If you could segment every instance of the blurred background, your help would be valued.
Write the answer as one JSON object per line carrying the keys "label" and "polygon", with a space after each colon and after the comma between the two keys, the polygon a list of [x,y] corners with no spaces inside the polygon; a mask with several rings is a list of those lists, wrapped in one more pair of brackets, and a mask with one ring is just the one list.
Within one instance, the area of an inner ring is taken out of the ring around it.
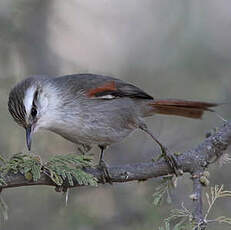
{"label": "blurred background", "polygon": [[[130,82],[142,88],[147,92],[157,98],[174,98],[200,100],[212,102],[231,102],[231,1],[197,0],[192,1],[178,0],[142,0],[71,0],[67,1],[59,0],[0,0],[0,154],[6,155],[22,151],[26,152],[24,130],[16,125],[7,111],[8,92],[17,82],[33,74],[59,75],[88,72],[113,76]],[[5,222],[1,219],[1,229],[7,230],[18,229],[71,229],[89,230],[96,229],[128,230],[141,229],[146,230],[157,229],[172,208],[179,207],[183,200],[186,207],[190,208],[191,181],[187,175],[179,179],[177,190],[172,191],[173,204],[164,204],[159,208],[153,206],[153,193],[161,180],[154,179],[141,183],[134,182],[123,184],[101,185],[97,188],[88,187],[71,189],[68,207],[65,206],[65,196],[49,187],[29,187],[8,189],[2,193],[9,207],[9,220]],[[147,119],[148,124],[159,139],[173,151],[181,152],[196,145],[202,141],[207,131],[222,124],[222,120],[213,113],[207,113],[201,121],[181,118],[161,116]],[[143,132],[136,132],[122,143],[108,148],[105,159],[109,164],[119,164],[151,160],[158,148]],[[37,133],[33,140],[33,151],[46,160],[53,154],[75,152],[77,147],[53,133]],[[211,184],[224,184],[226,189],[231,189],[230,174],[230,164],[220,168],[216,165],[211,167]],[[214,217],[231,213],[231,202],[221,201],[213,212]],[[230,119],[231,109],[229,104],[217,108],[217,112],[226,119]],[[209,229],[230,229],[230,226],[214,225]],[[92,149],[97,161],[99,149]]]}

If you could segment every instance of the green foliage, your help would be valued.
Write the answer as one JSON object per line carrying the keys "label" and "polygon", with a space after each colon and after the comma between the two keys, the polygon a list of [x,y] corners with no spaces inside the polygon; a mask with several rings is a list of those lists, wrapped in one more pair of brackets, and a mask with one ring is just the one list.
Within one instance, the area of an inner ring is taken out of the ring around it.
{"label": "green foliage", "polygon": [[50,177],[53,182],[60,186],[63,184],[66,178],[70,186],[74,185],[73,179],[74,179],[81,185],[89,185],[96,186],[97,184],[97,179],[93,175],[89,174],[82,170],[83,168],[88,167],[94,167],[92,160],[89,156],[73,154],[68,154],[70,155],[57,155],[53,157],[45,164],[44,165],[44,172]]}
{"label": "green foliage", "polygon": [[170,230],[170,226],[169,222],[165,222],[164,226],[159,227],[158,230]]}
{"label": "green foliage", "polygon": [[33,180],[35,182],[39,180],[41,176],[41,173],[44,173],[51,178],[54,183],[61,187],[66,179],[70,186],[74,185],[73,179],[77,181],[81,185],[90,185],[97,186],[97,180],[94,176],[83,171],[83,168],[88,167],[93,167],[92,159],[88,156],[73,154],[61,155],[57,155],[53,157],[46,163],[42,164],[41,160],[39,156],[26,154],[22,153],[16,153],[10,159],[5,159],[0,155],[0,186],[6,185],[5,176],[10,173],[16,174],[20,173],[29,181]]}
{"label": "green foliage", "polygon": [[214,219],[208,219],[209,214],[210,216],[211,210],[214,206],[215,203],[218,198],[231,198],[231,191],[225,190],[223,185],[219,186],[220,185],[215,185],[215,186],[210,188],[210,193],[206,192],[206,197],[208,204],[208,208],[205,215],[205,219],[208,223],[210,222],[225,223],[231,225],[231,218],[229,217],[221,216]]}
{"label": "green foliage", "polygon": [[165,199],[167,202],[168,203],[172,203],[171,197],[170,194],[170,190],[175,187],[176,187],[176,177],[172,176],[168,176],[170,177],[163,177],[163,181],[162,182],[159,186],[155,188],[155,191],[153,195],[153,204],[156,206],[158,206],[162,204]]}
{"label": "green foliage", "polygon": [[167,221],[165,221],[164,225],[158,228],[158,230],[188,230],[193,228],[190,226],[185,225],[184,222],[185,221],[181,221],[179,222],[174,226],[172,227],[174,228],[170,228],[170,223]]}
{"label": "green foliage", "polygon": [[9,173],[17,174],[20,173],[24,175],[27,180],[31,180],[36,181],[40,178],[42,165],[39,157],[37,156],[20,153],[16,153],[18,154],[14,154],[11,158],[5,160],[2,156],[0,159],[2,163],[0,169],[1,176],[0,177],[0,186],[2,185],[6,185],[6,183],[4,177]]}
{"label": "green foliage", "polygon": [[[170,223],[176,223],[172,229],[175,230],[192,230],[197,229],[199,230],[200,228],[193,220],[193,215],[191,211],[185,207],[184,208],[183,202],[181,208],[182,209],[174,209],[170,211],[170,215],[167,219],[166,217],[164,225],[165,226],[159,227],[159,230],[169,230],[170,228]],[[208,224],[211,223],[227,224],[231,225],[231,218],[229,217],[224,216],[220,216],[214,219],[208,219],[208,218],[215,203],[218,198],[231,198],[231,191],[223,190],[223,186],[215,185],[215,186],[210,188],[210,192],[206,192],[206,197],[208,205],[208,208],[205,214],[204,218],[204,222]]]}
{"label": "green foliage", "polygon": [[173,229],[176,230],[185,230],[194,229],[193,216],[192,212],[183,205],[183,203],[182,202],[181,209],[173,209],[170,211],[170,215],[169,217],[165,219],[165,222],[170,224],[171,222],[175,222]]}
{"label": "green foliage", "polygon": [[[0,155],[0,190],[2,186],[7,185],[6,179],[5,177],[10,174],[16,174],[20,173],[24,176],[26,180],[35,182],[39,180],[42,173],[46,174],[57,186],[64,186],[64,181],[66,186],[74,186],[74,180],[81,185],[88,185],[97,186],[97,178],[90,174],[86,173],[83,169],[87,167],[94,167],[91,157],[83,155],[72,154],[62,155],[57,155],[53,157],[47,162],[43,164],[39,156],[34,155],[30,154],[18,153],[7,159],[6,159]],[[7,210],[8,208],[1,196],[0,198],[0,213],[6,221],[8,219]]]}

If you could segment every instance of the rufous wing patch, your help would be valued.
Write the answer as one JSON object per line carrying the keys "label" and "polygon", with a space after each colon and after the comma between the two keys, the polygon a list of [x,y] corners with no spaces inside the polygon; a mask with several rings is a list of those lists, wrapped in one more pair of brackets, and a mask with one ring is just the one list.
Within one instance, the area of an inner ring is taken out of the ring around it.
{"label": "rufous wing patch", "polygon": [[107,92],[116,91],[117,89],[116,90],[116,85],[114,81],[110,81],[112,82],[108,82],[102,85],[95,88],[93,88],[87,91],[87,96],[90,97],[95,97],[98,95],[96,94],[101,94],[105,92],[105,93]]}

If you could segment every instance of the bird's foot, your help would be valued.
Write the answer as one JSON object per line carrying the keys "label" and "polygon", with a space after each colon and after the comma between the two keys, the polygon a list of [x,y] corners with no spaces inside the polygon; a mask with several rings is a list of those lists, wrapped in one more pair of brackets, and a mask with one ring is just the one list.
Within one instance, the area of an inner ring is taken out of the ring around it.
{"label": "bird's foot", "polygon": [[161,150],[162,153],[163,154],[159,155],[157,159],[153,159],[153,161],[157,161],[164,157],[164,158],[169,165],[173,170],[176,176],[182,175],[183,173],[178,164],[176,159],[173,155],[168,153],[168,149],[164,146],[162,144],[153,134],[148,128],[146,124],[142,123],[141,123],[139,127],[142,130],[148,134],[159,146]]}
{"label": "bird's foot", "polygon": [[180,168],[174,155],[168,153],[168,149],[161,144],[158,146],[160,146],[162,153],[157,157],[158,158],[153,160],[156,161],[157,161],[161,159],[162,158],[164,158],[168,164],[173,170],[175,175],[178,176],[184,175],[183,174],[183,172],[181,168]]}
{"label": "bird's foot", "polygon": [[55,191],[58,192],[64,192],[64,193],[68,191],[68,187],[61,185],[59,186],[58,184],[55,188]]}
{"label": "bird's foot", "polygon": [[102,179],[103,183],[106,183],[107,182],[111,184],[112,186],[112,181],[109,171],[108,172],[108,167],[106,163],[103,159],[101,159],[98,166],[99,169],[102,170],[103,174],[102,175]]}

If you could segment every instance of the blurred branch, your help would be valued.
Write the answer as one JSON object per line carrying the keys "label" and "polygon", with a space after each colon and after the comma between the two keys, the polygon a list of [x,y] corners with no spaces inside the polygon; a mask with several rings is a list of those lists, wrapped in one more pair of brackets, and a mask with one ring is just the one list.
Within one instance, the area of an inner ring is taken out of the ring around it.
{"label": "blurred branch", "polygon": [[[204,170],[212,163],[216,161],[224,152],[231,143],[231,122],[227,122],[214,132],[209,134],[207,138],[200,144],[197,147],[182,153],[173,153],[178,165],[179,165],[183,172],[192,174],[193,183],[194,201],[194,219],[199,225],[200,229],[206,229],[200,224],[204,224],[203,219],[202,200],[201,196],[202,192],[202,183],[205,184],[201,179]],[[145,162],[113,166],[109,166],[108,169],[112,182],[122,182],[148,180],[146,179],[173,174],[173,169],[166,163],[164,159],[162,159],[156,162],[152,160]],[[6,185],[2,186],[2,189],[13,187],[40,185],[48,185],[58,187],[47,175],[43,174],[38,181],[29,181],[25,179],[24,175],[18,174],[9,174],[4,177]],[[97,178],[99,183],[103,183],[103,171],[97,168],[85,168],[84,171],[93,175]],[[66,185],[68,187],[75,187],[80,186],[73,177],[73,186]]]}
{"label": "blurred branch", "polygon": [[202,192],[202,184],[200,180],[201,172],[196,172],[193,176],[192,181],[193,179],[193,213],[193,217],[194,221],[196,224],[196,230],[203,230],[206,228],[206,224],[207,225],[203,215],[203,209]]}

